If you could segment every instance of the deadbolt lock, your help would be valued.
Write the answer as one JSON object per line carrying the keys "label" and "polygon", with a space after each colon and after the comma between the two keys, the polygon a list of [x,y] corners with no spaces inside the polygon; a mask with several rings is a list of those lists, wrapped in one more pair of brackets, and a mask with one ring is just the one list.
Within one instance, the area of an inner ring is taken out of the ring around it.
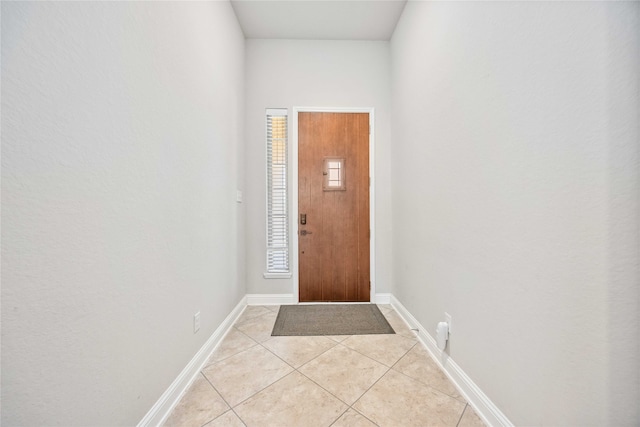
{"label": "deadbolt lock", "polygon": [[306,225],[306,214],[300,214],[300,224],[302,225]]}

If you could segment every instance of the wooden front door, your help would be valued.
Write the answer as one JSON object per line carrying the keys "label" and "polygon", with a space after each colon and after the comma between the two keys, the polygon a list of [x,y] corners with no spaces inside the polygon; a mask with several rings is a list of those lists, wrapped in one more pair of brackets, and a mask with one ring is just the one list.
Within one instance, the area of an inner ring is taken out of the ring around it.
{"label": "wooden front door", "polygon": [[298,207],[299,275],[299,302],[334,301],[370,302],[370,242],[369,193],[369,113],[328,113],[300,112],[298,116],[298,187],[299,203]]}

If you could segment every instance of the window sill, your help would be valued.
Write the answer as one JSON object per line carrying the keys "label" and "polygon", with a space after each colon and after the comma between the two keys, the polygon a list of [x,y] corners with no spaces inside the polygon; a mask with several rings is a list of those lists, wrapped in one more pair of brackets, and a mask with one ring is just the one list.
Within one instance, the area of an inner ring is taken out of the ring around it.
{"label": "window sill", "polygon": [[265,279],[288,279],[292,277],[292,273],[290,272],[275,273],[265,272],[263,275]]}

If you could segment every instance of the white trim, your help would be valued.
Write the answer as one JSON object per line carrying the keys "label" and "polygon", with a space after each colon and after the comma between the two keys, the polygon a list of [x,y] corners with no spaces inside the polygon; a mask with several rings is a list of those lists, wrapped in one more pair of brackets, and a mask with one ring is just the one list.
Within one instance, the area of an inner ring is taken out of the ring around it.
{"label": "white trim", "polygon": [[320,304],[325,305],[369,305],[373,303],[369,302],[352,302],[348,301],[344,302],[340,301],[331,301],[329,302],[298,302],[297,305],[316,305]]}
{"label": "white trim", "polygon": [[290,272],[276,273],[270,272],[266,272],[262,274],[265,279],[288,279],[292,277],[292,273]]}
{"label": "white trim", "polygon": [[514,425],[510,421],[489,398],[482,391],[452,358],[445,352],[439,350],[435,340],[427,331],[403,305],[391,294],[391,305],[396,311],[411,328],[418,329],[418,339],[438,365],[451,381],[460,393],[473,408],[479,417],[489,426],[500,426],[511,427]]}
{"label": "white trim", "polygon": [[370,293],[370,302],[376,302],[376,297],[375,238],[376,234],[375,217],[375,109],[371,107],[356,108],[340,107],[300,107],[294,106],[290,120],[292,132],[291,144],[289,144],[290,156],[289,155],[291,189],[292,193],[290,210],[291,214],[290,223],[290,253],[290,269],[293,274],[293,292],[296,302],[299,302],[298,229],[298,219],[299,215],[298,206],[298,112],[304,112],[364,113],[368,113],[370,129],[369,142],[369,174],[371,179],[369,192],[370,202],[370,277],[371,286]]}
{"label": "white trim", "polygon": [[288,114],[288,109],[286,108],[267,108],[266,111],[266,115],[275,116],[287,116]]}
{"label": "white trim", "polygon": [[155,426],[161,425],[166,419],[195,379],[210,356],[217,347],[222,341],[233,325],[242,313],[247,305],[247,298],[245,295],[191,360],[149,411],[137,425],[138,427]]}
{"label": "white trim", "polygon": [[391,300],[392,294],[388,293],[376,293],[374,302],[377,304],[391,304]]}
{"label": "white trim", "polygon": [[297,301],[294,294],[246,294],[247,305],[275,305],[292,304],[296,304]]}

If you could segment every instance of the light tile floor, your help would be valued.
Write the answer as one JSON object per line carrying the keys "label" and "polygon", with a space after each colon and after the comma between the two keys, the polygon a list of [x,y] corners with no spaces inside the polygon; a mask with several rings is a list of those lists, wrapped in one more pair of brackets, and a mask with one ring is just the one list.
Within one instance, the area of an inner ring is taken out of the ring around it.
{"label": "light tile floor", "polygon": [[331,426],[335,427],[384,426],[451,426],[466,427],[483,426],[482,422],[431,358],[401,318],[389,305],[378,305],[397,335],[322,336],[302,337],[270,337],[279,306],[249,306],[210,358],[193,384],[167,419],[165,426],[225,427],[244,426]]}

